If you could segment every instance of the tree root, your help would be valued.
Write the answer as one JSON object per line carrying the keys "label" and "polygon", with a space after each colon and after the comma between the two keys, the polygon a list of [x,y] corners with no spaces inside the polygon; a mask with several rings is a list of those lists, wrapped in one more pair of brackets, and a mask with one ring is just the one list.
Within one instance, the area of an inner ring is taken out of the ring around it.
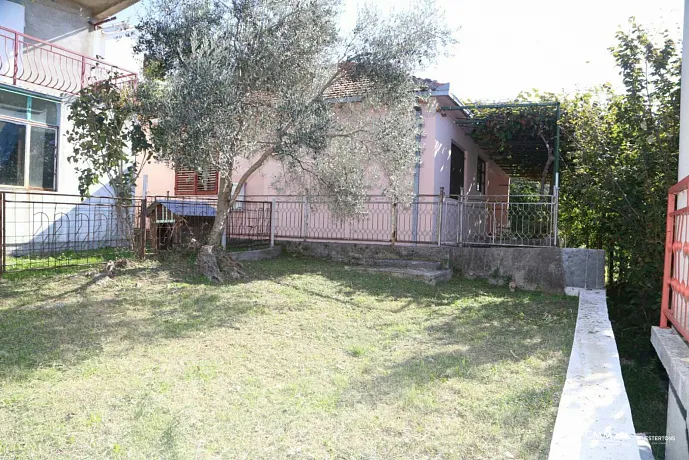
{"label": "tree root", "polygon": [[222,282],[226,279],[230,279],[234,280],[242,278],[244,276],[242,264],[236,261],[225,251],[221,248],[209,245],[201,246],[197,260],[199,270],[209,281]]}

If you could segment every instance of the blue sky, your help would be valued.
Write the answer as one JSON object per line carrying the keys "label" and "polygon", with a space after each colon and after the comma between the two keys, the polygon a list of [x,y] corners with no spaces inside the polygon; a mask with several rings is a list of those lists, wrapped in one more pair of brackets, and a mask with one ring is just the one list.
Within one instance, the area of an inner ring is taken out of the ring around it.
{"label": "blue sky", "polygon": [[[546,91],[570,92],[608,82],[619,88],[621,82],[608,48],[614,44],[615,32],[633,16],[641,23],[655,29],[666,28],[679,37],[684,3],[680,0],[520,0],[436,0],[446,11],[447,20],[459,29],[455,35],[459,42],[451,51],[452,57],[444,59],[422,73],[423,76],[450,83],[453,92],[462,99],[500,100],[513,97],[521,91],[536,88]],[[353,24],[358,6],[366,3],[361,0],[343,0],[344,12],[341,18],[341,26],[346,29]],[[144,1],[118,14],[118,19],[129,19],[134,22],[144,9]],[[404,4],[406,0],[368,0],[386,11]]]}

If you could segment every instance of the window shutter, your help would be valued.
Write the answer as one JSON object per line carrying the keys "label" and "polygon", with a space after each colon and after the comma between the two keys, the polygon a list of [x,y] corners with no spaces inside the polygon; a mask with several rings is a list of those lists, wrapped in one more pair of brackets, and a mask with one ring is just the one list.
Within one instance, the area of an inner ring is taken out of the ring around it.
{"label": "window shutter", "polygon": [[191,169],[179,167],[175,172],[175,195],[191,195],[195,194],[196,186],[196,177],[197,175],[195,171]]}
{"label": "window shutter", "polygon": [[202,174],[201,176],[194,170],[190,168],[178,167],[175,172],[175,195],[213,195],[218,193],[218,171],[214,168],[210,169],[207,179],[204,182]]}

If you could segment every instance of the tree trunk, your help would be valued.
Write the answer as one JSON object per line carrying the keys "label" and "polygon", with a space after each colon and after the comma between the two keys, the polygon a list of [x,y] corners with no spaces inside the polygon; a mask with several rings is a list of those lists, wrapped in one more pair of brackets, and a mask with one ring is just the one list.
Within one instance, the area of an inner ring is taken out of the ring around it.
{"label": "tree trunk", "polygon": [[216,214],[213,226],[211,230],[207,244],[213,246],[220,246],[222,242],[222,236],[225,230],[228,216],[232,205],[231,200],[232,182],[220,176],[218,186],[218,191],[219,189],[217,204]]}

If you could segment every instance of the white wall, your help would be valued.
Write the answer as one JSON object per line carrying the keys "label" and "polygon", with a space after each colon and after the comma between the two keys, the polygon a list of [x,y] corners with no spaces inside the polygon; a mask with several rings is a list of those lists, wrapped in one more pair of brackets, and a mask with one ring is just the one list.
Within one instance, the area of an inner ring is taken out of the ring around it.
{"label": "white wall", "polygon": [[[97,197],[112,196],[109,187],[96,186],[91,191],[93,197],[82,201],[78,195],[78,179],[75,167],[67,160],[73,151],[73,146],[67,141],[66,134],[73,126],[68,120],[69,106],[75,97],[37,84],[32,84],[20,81],[14,86],[10,77],[0,77],[0,82],[16,90],[24,90],[30,95],[50,97],[57,100],[59,113],[58,146],[56,172],[56,192],[29,191],[23,188],[0,186],[0,191],[7,192],[5,223],[8,253],[56,253],[71,249],[80,250],[106,246],[120,245],[125,237],[111,202]],[[87,23],[92,12],[68,0],[38,0],[24,2],[25,6],[6,0],[0,0],[0,24],[7,27],[59,45],[72,51],[92,57],[109,55],[113,64],[137,70],[137,66],[132,66],[131,40],[118,40],[114,37],[104,35],[101,30],[95,30]]]}
{"label": "white wall", "polygon": [[25,29],[25,9],[23,4],[8,0],[0,0],[0,26],[18,31],[23,33]]}

